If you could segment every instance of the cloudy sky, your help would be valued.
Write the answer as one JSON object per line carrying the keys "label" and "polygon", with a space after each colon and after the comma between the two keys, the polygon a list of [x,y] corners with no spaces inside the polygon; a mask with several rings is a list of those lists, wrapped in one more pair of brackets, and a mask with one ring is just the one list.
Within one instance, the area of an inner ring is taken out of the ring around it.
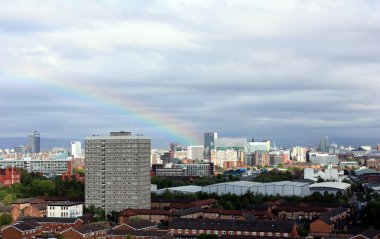
{"label": "cloudy sky", "polygon": [[94,134],[104,134],[113,130],[125,130],[150,136],[157,141],[178,141],[184,143],[202,143],[202,132],[215,131],[226,137],[247,137],[277,139],[316,139],[323,136],[350,138],[379,138],[380,132],[380,1],[330,1],[215,0],[117,1],[21,1],[1,1],[0,14],[0,100],[1,104],[0,137],[23,136],[38,129],[44,137],[63,138],[80,138]]}

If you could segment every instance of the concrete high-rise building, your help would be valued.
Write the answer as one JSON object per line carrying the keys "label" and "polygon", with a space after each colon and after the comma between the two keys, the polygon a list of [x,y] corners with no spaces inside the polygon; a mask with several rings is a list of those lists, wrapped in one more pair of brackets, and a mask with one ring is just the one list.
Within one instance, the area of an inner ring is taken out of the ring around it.
{"label": "concrete high-rise building", "polygon": [[104,209],[107,214],[113,211],[119,211],[126,208],[143,209],[150,209],[151,205],[151,194],[150,189],[151,185],[150,170],[150,163],[151,141],[149,137],[141,136],[132,136],[130,132],[111,132],[109,136],[94,136],[86,137],[85,142],[85,165],[86,173],[85,196],[85,206],[93,205]]}
{"label": "concrete high-rise building", "polygon": [[34,131],[33,134],[28,136],[29,138],[29,153],[33,154],[36,153],[40,153],[40,132],[36,131]]}
{"label": "concrete high-rise building", "polygon": [[202,146],[188,146],[187,149],[187,158],[190,159],[195,160],[199,160],[203,161],[204,157],[204,147]]}
{"label": "concrete high-rise building", "polygon": [[324,138],[320,139],[319,150],[319,152],[326,153],[330,152],[329,151],[329,143],[328,136],[327,136]]}
{"label": "concrete high-rise building", "polygon": [[215,139],[217,139],[217,133],[215,132],[206,132],[208,133],[204,133],[204,155],[205,159],[210,159],[211,157],[211,151],[215,149]]}
{"label": "concrete high-rise building", "polygon": [[295,148],[294,146],[291,150],[290,156],[292,160],[300,162],[306,162],[307,147],[303,147],[297,146]]}
{"label": "concrete high-rise building", "polygon": [[79,141],[71,141],[71,155],[75,158],[81,157],[82,153],[81,142]]}

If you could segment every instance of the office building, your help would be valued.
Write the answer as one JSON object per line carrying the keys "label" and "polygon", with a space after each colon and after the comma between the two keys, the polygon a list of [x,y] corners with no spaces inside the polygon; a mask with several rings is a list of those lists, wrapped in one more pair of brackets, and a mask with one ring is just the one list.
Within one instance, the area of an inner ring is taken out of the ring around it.
{"label": "office building", "polygon": [[217,133],[215,132],[206,132],[208,133],[204,133],[204,147],[205,159],[210,159],[211,155],[210,154],[213,149],[215,149],[215,139],[217,139]]}
{"label": "office building", "polygon": [[85,165],[86,173],[85,196],[85,202],[86,206],[92,205],[104,209],[107,214],[113,211],[119,211],[127,208],[144,209],[150,209],[151,198],[150,189],[151,185],[150,172],[150,162],[151,142],[149,137],[141,136],[132,136],[130,132],[111,132],[109,136],[94,136],[86,137],[85,142]]}
{"label": "office building", "polygon": [[8,159],[0,160],[0,168],[18,168],[26,170],[28,172],[42,173],[45,177],[54,177],[58,175],[66,174],[71,176],[72,172],[72,159],[64,155],[58,154],[60,155],[55,155],[46,159],[33,159],[29,157],[26,157],[22,159]]}
{"label": "office building", "polygon": [[188,146],[187,149],[187,157],[188,159],[197,160],[203,161],[204,157],[204,147],[202,146]]}
{"label": "office building", "polygon": [[82,154],[81,143],[80,141],[71,141],[71,155],[75,158],[81,157]]}
{"label": "office building", "polygon": [[29,138],[29,153],[33,154],[36,153],[40,153],[40,133],[38,131],[34,131],[33,134],[28,136]]}
{"label": "office building", "polygon": [[320,152],[324,153],[328,153],[329,151],[329,141],[327,136],[324,138],[320,139],[319,150]]}
{"label": "office building", "polygon": [[292,160],[299,162],[306,162],[306,158],[307,150],[309,150],[305,147],[301,147],[298,146],[294,147],[291,150],[290,156]]}
{"label": "office building", "polygon": [[318,164],[327,165],[331,163],[331,164],[336,165],[338,164],[338,157],[335,155],[324,154],[312,152],[312,153],[309,154],[309,161],[313,164]]}

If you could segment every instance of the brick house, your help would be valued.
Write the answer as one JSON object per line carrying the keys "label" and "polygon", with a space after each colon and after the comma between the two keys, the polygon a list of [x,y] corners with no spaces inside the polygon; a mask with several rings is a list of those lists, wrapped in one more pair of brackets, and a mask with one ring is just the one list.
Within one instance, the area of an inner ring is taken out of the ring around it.
{"label": "brick house", "polygon": [[12,184],[21,182],[21,175],[19,171],[15,168],[8,167],[4,169],[0,169],[0,184],[1,184],[6,187],[10,187]]}
{"label": "brick house", "polygon": [[314,235],[323,236],[327,236],[331,234],[334,228],[333,222],[329,219],[325,217],[321,217],[311,221],[310,226],[310,234]]}
{"label": "brick house", "polygon": [[278,237],[298,237],[297,227],[295,223],[289,222],[261,221],[247,221],[225,220],[199,219],[191,219],[177,218],[172,220],[169,226],[170,233],[171,233],[176,237],[192,237],[201,234],[210,234],[220,236],[224,235],[249,236]]}
{"label": "brick house", "polygon": [[209,199],[199,200],[191,202],[190,204],[191,204],[195,207],[200,207],[205,209],[210,208],[218,203],[218,200],[214,199],[215,198],[211,198]]}
{"label": "brick house", "polygon": [[32,198],[28,198],[18,199],[11,203],[12,206],[14,206],[20,210],[20,216],[24,216],[24,210],[27,206],[28,207],[33,204],[40,204],[44,203],[44,200],[40,198],[36,197]]}
{"label": "brick house", "polygon": [[60,233],[64,238],[75,239],[94,239],[105,238],[107,230],[106,229],[103,225],[97,224],[87,224],[82,226],[74,228],[70,228],[65,230]]}
{"label": "brick house", "polygon": [[2,238],[7,239],[33,239],[38,235],[40,234],[42,230],[42,226],[37,223],[33,222],[23,222],[19,223],[16,223],[6,227],[1,230],[1,234]]}
{"label": "brick house", "polygon": [[179,209],[173,213],[172,212],[171,216],[185,218],[201,218],[203,217],[203,213],[204,209],[200,207],[190,207],[192,208]]}
{"label": "brick house", "polygon": [[114,227],[113,230],[142,230],[147,231],[156,230],[157,228],[157,224],[151,222],[146,220],[138,220],[140,221],[132,222],[128,222]]}
{"label": "brick house", "polygon": [[327,211],[328,210],[322,207],[312,206],[306,206],[286,205],[280,205],[277,210],[278,214],[278,218],[282,220],[291,220],[306,219],[311,220],[319,216]]}
{"label": "brick house", "polygon": [[[271,219],[275,218],[275,215],[273,213],[272,207],[270,205],[258,204],[249,204],[245,206],[245,210],[249,211],[258,219]],[[275,207],[274,205],[273,207]]]}
{"label": "brick house", "polygon": [[17,207],[13,206],[0,206],[0,215],[4,213],[8,213],[12,215],[12,218],[14,222],[17,218],[18,218],[20,214],[20,210]]}
{"label": "brick house", "polygon": [[45,233],[59,233],[63,231],[72,227],[79,227],[83,225],[83,220],[82,220],[78,218],[52,218],[46,217],[38,218],[40,217],[36,217],[32,218],[25,218],[19,221],[28,222],[32,221],[36,222],[42,226],[42,232]]}
{"label": "brick house", "polygon": [[31,204],[31,205],[25,208],[24,211],[24,216],[27,217],[43,217],[47,216],[47,204]]}
{"label": "brick house", "polygon": [[170,204],[176,203],[187,204],[195,200],[185,198],[181,199],[171,198],[152,198],[151,201],[151,208],[157,208],[164,209],[162,208],[167,208],[171,205]]}
{"label": "brick house", "polygon": [[245,216],[244,215],[251,212],[247,211],[239,210],[227,210],[211,208],[209,209],[208,209],[203,212],[203,216],[204,218],[213,219],[224,219],[229,220],[227,219],[242,220],[246,220]]}
{"label": "brick house", "polygon": [[131,230],[133,231],[127,230],[109,230],[106,235],[106,239],[125,239],[128,235],[132,238],[151,239],[161,239],[168,238],[169,236],[166,231],[153,231],[135,230]]}
{"label": "brick house", "polygon": [[170,212],[165,210],[159,209],[126,209],[119,213],[118,216],[118,220],[119,224],[122,224],[128,222],[130,218],[137,218],[146,220],[150,221],[154,223],[159,223],[164,221],[168,221],[170,217]]}
{"label": "brick house", "polygon": [[332,209],[324,213],[318,218],[314,219],[310,224],[310,233],[311,235],[322,236],[327,236],[334,232],[340,225],[343,220],[347,218],[350,214],[350,209],[342,207],[337,207],[339,208]]}
{"label": "brick house", "polygon": [[359,234],[352,237],[349,238],[351,239],[379,239],[380,237],[380,231],[377,230],[373,228],[370,228],[366,230]]}

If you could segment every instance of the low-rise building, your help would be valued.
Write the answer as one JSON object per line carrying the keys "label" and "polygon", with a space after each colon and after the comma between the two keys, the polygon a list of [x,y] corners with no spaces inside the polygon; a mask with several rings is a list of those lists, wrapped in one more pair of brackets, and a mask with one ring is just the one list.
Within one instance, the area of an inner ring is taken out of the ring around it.
{"label": "low-rise building", "polygon": [[27,217],[45,217],[48,215],[47,210],[47,204],[43,203],[44,204],[32,204],[24,209],[24,216]]}
{"label": "low-rise building", "polygon": [[218,235],[216,236],[229,235],[246,236],[250,235],[254,236],[271,237],[298,237],[297,227],[296,224],[291,222],[259,221],[220,220],[204,219],[192,219],[176,218],[178,219],[173,219],[169,227],[170,232],[176,237],[193,237],[201,234]]}
{"label": "low-rise building", "polygon": [[21,181],[21,176],[19,170],[15,169],[17,168],[8,167],[6,168],[0,168],[0,184],[1,184],[6,187],[9,187],[15,183],[20,183]]}
{"label": "low-rise building", "polygon": [[20,214],[20,210],[17,207],[13,206],[0,206],[0,215],[4,213],[9,213],[12,217],[13,221],[14,221],[18,218]]}
{"label": "low-rise building", "polygon": [[83,203],[79,202],[53,202],[47,204],[47,216],[50,217],[74,218],[75,218],[79,217],[83,215]]}
{"label": "low-rise building", "polygon": [[55,218],[43,217],[41,218],[31,217],[29,218],[24,218],[19,221],[20,222],[27,222],[27,223],[31,222],[35,222],[41,225],[42,227],[42,233],[58,233],[62,232],[62,231],[72,227],[78,227],[83,225],[83,220],[82,220],[78,218]]}
{"label": "low-rise building", "polygon": [[73,228],[69,228],[65,230],[60,233],[64,238],[77,239],[92,239],[105,238],[107,230],[106,229],[103,225],[99,224],[87,224],[82,226]]}
{"label": "low-rise building", "polygon": [[30,222],[25,222],[17,223],[10,225],[6,227],[1,230],[1,234],[2,238],[7,239],[33,239],[42,232],[42,226],[37,223],[29,221]]}

